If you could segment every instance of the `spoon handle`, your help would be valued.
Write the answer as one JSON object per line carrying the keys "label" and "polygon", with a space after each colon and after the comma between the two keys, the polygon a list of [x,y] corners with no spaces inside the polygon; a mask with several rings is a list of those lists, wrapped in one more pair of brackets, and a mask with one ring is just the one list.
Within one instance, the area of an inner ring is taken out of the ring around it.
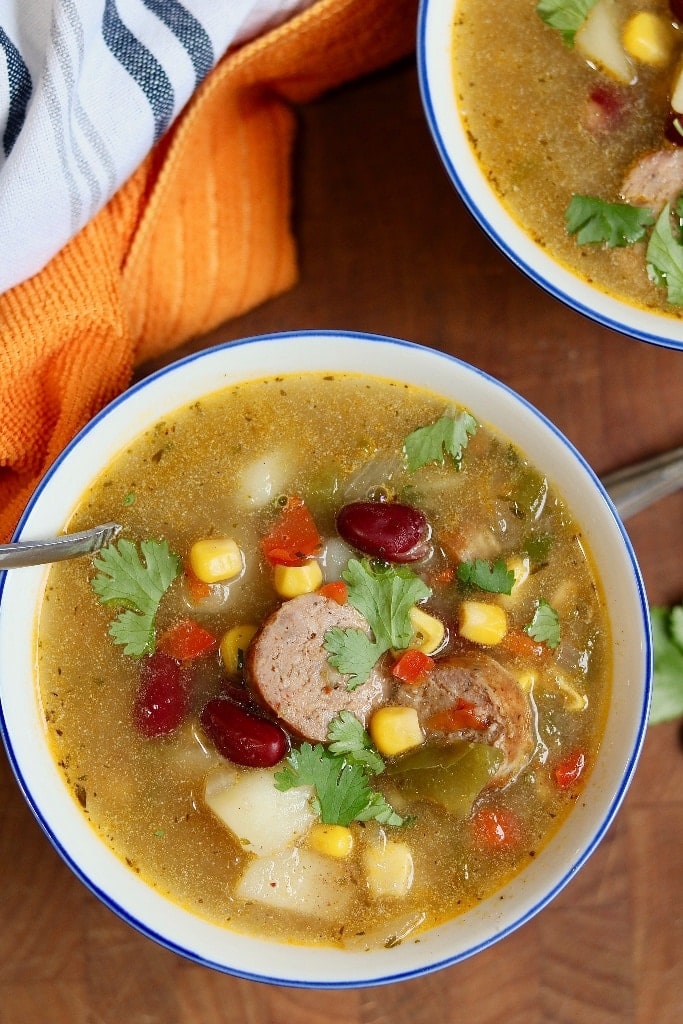
{"label": "spoon handle", "polygon": [[119,524],[111,522],[82,532],[66,534],[62,536],[41,541],[24,541],[0,545],[0,569],[30,566],[63,560],[87,554],[98,550],[112,541],[118,534],[122,528]]}
{"label": "spoon handle", "polygon": [[608,474],[602,478],[602,482],[621,517],[625,519],[683,487],[683,445],[654,457]]}

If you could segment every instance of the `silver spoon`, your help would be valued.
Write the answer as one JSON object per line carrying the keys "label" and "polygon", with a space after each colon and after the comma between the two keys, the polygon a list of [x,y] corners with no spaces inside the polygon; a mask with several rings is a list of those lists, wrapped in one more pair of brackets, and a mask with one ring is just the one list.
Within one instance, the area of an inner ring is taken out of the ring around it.
{"label": "silver spoon", "polygon": [[31,566],[73,558],[97,551],[114,540],[122,528],[119,524],[111,522],[80,532],[67,534],[46,540],[14,542],[0,546],[0,569]]}
{"label": "silver spoon", "polygon": [[[653,503],[683,487],[683,446],[604,476],[602,482],[623,520]],[[69,534],[48,540],[16,542],[0,545],[0,570],[48,563],[80,556],[97,551],[114,540],[122,528],[119,524],[111,522],[82,532]]]}

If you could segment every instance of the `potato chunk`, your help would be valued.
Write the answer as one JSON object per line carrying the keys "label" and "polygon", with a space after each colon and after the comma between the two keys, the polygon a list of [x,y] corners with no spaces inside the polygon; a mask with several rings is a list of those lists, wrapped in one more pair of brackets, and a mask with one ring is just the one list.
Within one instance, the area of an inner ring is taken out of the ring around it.
{"label": "potato chunk", "polygon": [[236,894],[239,898],[260,903],[269,907],[287,910],[337,921],[341,921],[351,898],[350,886],[344,885],[344,868],[339,860],[322,856],[309,850],[296,848],[289,850],[282,850],[269,857],[257,858],[248,864],[236,888]]}

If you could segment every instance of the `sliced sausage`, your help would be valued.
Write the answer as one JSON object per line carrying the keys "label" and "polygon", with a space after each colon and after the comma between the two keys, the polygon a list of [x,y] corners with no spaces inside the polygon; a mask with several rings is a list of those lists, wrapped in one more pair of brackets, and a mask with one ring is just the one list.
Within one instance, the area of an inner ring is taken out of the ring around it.
{"label": "sliced sausage", "polygon": [[[504,753],[504,759],[490,785],[497,787],[505,785],[517,775],[532,756],[536,742],[534,714],[530,701],[512,674],[488,655],[473,653],[448,656],[438,661],[424,684],[417,686],[397,686],[390,700],[415,707],[427,740],[438,743],[447,743],[455,738],[481,742],[496,746]],[[430,724],[437,714],[457,707],[460,700],[472,706],[472,712],[486,727],[481,729],[463,729],[453,732],[445,731]]]}
{"label": "sliced sausage", "polygon": [[683,190],[683,148],[673,147],[650,152],[639,158],[629,171],[621,187],[621,196],[628,202],[649,207],[656,216],[667,203],[673,201]]}
{"label": "sliced sausage", "polygon": [[306,594],[283,603],[264,623],[250,645],[246,658],[247,679],[255,697],[274,713],[289,729],[301,737],[316,742],[326,742],[329,722],[343,710],[348,710],[365,725],[370,712],[384,701],[389,688],[388,676],[376,665],[367,681],[351,692],[346,688],[347,678],[330,665],[328,652],[323,645],[325,633],[333,627],[359,629],[370,635],[368,624],[362,615],[349,604],[342,605],[318,594]]}

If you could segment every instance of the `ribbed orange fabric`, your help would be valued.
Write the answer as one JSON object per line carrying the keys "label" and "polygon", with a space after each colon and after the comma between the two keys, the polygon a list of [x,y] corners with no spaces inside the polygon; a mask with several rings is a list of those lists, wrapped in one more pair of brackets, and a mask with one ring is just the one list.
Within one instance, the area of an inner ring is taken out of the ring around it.
{"label": "ribbed orange fabric", "polygon": [[8,539],[40,475],[86,421],[129,384],[134,366],[220,324],[295,284],[296,256],[290,225],[290,157],[295,128],[293,104],[309,100],[331,87],[385,65],[410,52],[414,44],[417,0],[318,0],[306,12],[224,58],[198,90],[168,134],[108,204],[41,272],[0,297],[0,539]]}

